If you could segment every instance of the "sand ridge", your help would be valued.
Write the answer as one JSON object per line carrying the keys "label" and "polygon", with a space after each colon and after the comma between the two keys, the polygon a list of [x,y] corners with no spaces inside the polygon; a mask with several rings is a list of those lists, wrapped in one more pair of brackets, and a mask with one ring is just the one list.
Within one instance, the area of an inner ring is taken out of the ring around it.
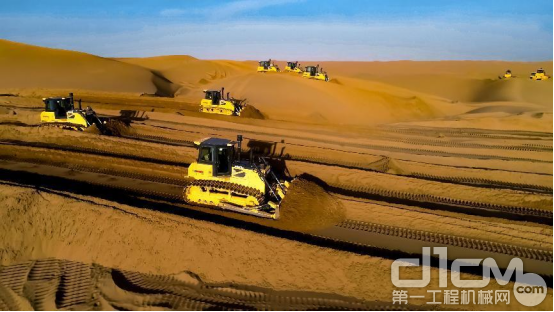
{"label": "sand ridge", "polygon": [[[103,58],[84,53],[38,47],[2,40],[0,44],[0,65],[6,75],[0,75],[0,85],[4,88],[41,88],[74,89],[141,94],[154,94],[169,97],[176,97],[175,106],[185,103],[199,103],[205,89],[219,89],[224,86],[234,97],[247,99],[247,103],[258,110],[268,119],[316,124],[362,126],[405,121],[422,121],[440,118],[454,118],[468,112],[497,111],[510,115],[552,113],[552,81],[531,81],[527,78],[530,72],[542,66],[549,74],[552,70],[552,62],[528,63],[483,61],[413,62],[320,62],[332,78],[329,83],[304,79],[298,75],[282,73],[266,74],[255,73],[256,63],[249,61],[203,60],[184,55],[143,58]],[[496,77],[503,73],[509,67],[517,77],[509,80],[500,80]],[[500,101],[507,103],[502,109],[495,104]],[[473,103],[480,103],[476,109]]]}

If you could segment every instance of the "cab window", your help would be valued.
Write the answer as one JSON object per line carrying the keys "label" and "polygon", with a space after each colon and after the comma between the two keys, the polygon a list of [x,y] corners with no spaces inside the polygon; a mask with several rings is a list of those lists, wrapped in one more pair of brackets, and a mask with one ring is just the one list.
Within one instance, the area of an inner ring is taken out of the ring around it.
{"label": "cab window", "polygon": [[199,162],[204,163],[213,163],[212,147],[201,147],[199,153]]}
{"label": "cab window", "polygon": [[225,147],[220,147],[216,149],[218,150],[217,155],[218,163],[217,168],[217,172],[220,174],[230,173],[229,153],[229,149]]}
{"label": "cab window", "polygon": [[57,105],[55,100],[50,99],[45,101],[46,103],[46,111],[53,112],[56,110]]}

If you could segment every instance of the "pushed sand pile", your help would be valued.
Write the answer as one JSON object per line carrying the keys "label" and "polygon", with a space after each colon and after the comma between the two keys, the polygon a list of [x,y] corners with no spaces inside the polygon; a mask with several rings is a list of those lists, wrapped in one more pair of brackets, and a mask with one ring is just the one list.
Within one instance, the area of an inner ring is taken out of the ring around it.
{"label": "pushed sand pile", "polygon": [[345,219],[345,210],[341,203],[321,187],[315,183],[308,180],[306,176],[302,176],[293,181],[281,205],[281,217],[279,221],[279,227],[292,230],[301,231],[310,231],[329,227],[341,222]]}
{"label": "pushed sand pile", "polygon": [[248,105],[242,110],[240,116],[245,118],[260,119],[265,119],[265,117],[260,110],[259,110],[252,106]]}
{"label": "pushed sand pile", "polygon": [[108,122],[105,125],[108,134],[115,136],[119,136],[127,134],[130,132],[130,126],[120,120],[113,119]]}

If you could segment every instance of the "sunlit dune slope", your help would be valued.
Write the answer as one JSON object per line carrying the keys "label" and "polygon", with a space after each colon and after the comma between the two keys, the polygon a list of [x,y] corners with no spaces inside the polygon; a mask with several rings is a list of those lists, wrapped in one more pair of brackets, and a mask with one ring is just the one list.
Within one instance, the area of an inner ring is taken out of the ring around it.
{"label": "sunlit dune slope", "polygon": [[461,104],[454,104],[439,98],[424,95],[381,83],[343,77],[334,79],[330,82],[325,82],[305,79],[298,75],[281,73],[267,74],[253,72],[245,74],[226,78],[208,83],[181,95],[183,98],[191,101],[202,97],[202,89],[219,89],[224,86],[234,97],[247,99],[249,104],[253,105],[273,119],[278,119],[318,123],[347,124],[363,125],[405,120],[426,119],[464,112],[468,109]]}
{"label": "sunlit dune slope", "polygon": [[104,91],[140,93],[157,93],[161,95],[171,95],[177,88],[165,79],[154,74],[149,70],[141,67],[84,53],[71,51],[38,47],[4,40],[0,40],[0,87],[5,88],[35,88],[80,89]]}
{"label": "sunlit dune slope", "polygon": [[[246,98],[249,103],[271,119],[322,124],[366,125],[404,121],[422,121],[465,114],[499,113],[513,115],[525,113],[539,114],[552,112],[553,81],[532,81],[528,79],[529,74],[541,66],[552,75],[552,61],[531,63],[487,61],[446,61],[424,62],[405,61],[389,62],[321,62],[320,66],[329,74],[331,82],[324,82],[305,79],[299,75],[288,73],[265,74],[256,72],[256,61],[201,60],[187,55],[177,55],[142,58],[104,58],[84,53],[39,47],[0,40],[0,85],[3,89],[20,88],[71,89],[141,94],[145,93],[171,97],[191,103],[198,103],[203,96],[202,89],[219,89],[223,86],[237,98]],[[509,80],[502,80],[497,77],[510,68],[516,77]],[[317,62],[300,61],[302,66],[319,64]],[[275,61],[282,70],[287,62]]]}
{"label": "sunlit dune slope", "polygon": [[[520,101],[541,104],[551,110],[553,86],[552,81],[530,81],[528,78],[531,72],[535,72],[540,67],[544,68],[550,76],[553,72],[552,61],[544,62],[512,62],[490,61],[436,61],[430,62],[398,61],[396,62],[323,62],[319,64],[331,75],[342,75],[369,80],[379,81],[389,84],[462,102],[513,101]],[[507,81],[499,81],[498,76],[502,76],[507,69],[511,70],[515,78]]]}

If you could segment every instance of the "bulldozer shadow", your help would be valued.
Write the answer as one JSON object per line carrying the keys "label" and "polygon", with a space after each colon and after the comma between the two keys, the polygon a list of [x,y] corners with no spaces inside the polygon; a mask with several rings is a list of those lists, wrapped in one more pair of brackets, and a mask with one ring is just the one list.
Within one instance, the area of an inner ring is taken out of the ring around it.
{"label": "bulldozer shadow", "polygon": [[146,115],[146,111],[128,110],[120,110],[120,116],[117,118],[123,121],[144,121],[149,119],[149,115]]}
{"label": "bulldozer shadow", "polygon": [[[285,147],[283,146],[279,152],[278,147],[278,142],[274,142],[258,140],[250,139],[247,144],[247,148],[254,153],[255,156],[258,156],[274,158],[274,157],[278,158],[282,158],[284,154]],[[284,144],[284,141],[280,142]]]}
{"label": "bulldozer shadow", "polygon": [[[268,162],[271,167],[273,172],[279,177],[290,177],[290,173],[287,168],[285,159],[287,155],[285,153],[285,147],[283,146],[279,148],[278,146],[279,142],[273,142],[258,140],[250,139],[247,144],[247,147],[252,158],[253,157],[262,157]],[[285,143],[282,140],[281,143]]]}
{"label": "bulldozer shadow", "polygon": [[[247,145],[248,148],[254,157],[264,157],[271,167],[271,170],[279,177],[286,177],[291,178],[293,177],[287,166],[287,160],[290,156],[285,153],[284,139],[280,142],[272,142],[250,139]],[[306,180],[315,184],[325,189],[329,189],[329,185],[325,182],[317,177],[303,172],[298,178]]]}

